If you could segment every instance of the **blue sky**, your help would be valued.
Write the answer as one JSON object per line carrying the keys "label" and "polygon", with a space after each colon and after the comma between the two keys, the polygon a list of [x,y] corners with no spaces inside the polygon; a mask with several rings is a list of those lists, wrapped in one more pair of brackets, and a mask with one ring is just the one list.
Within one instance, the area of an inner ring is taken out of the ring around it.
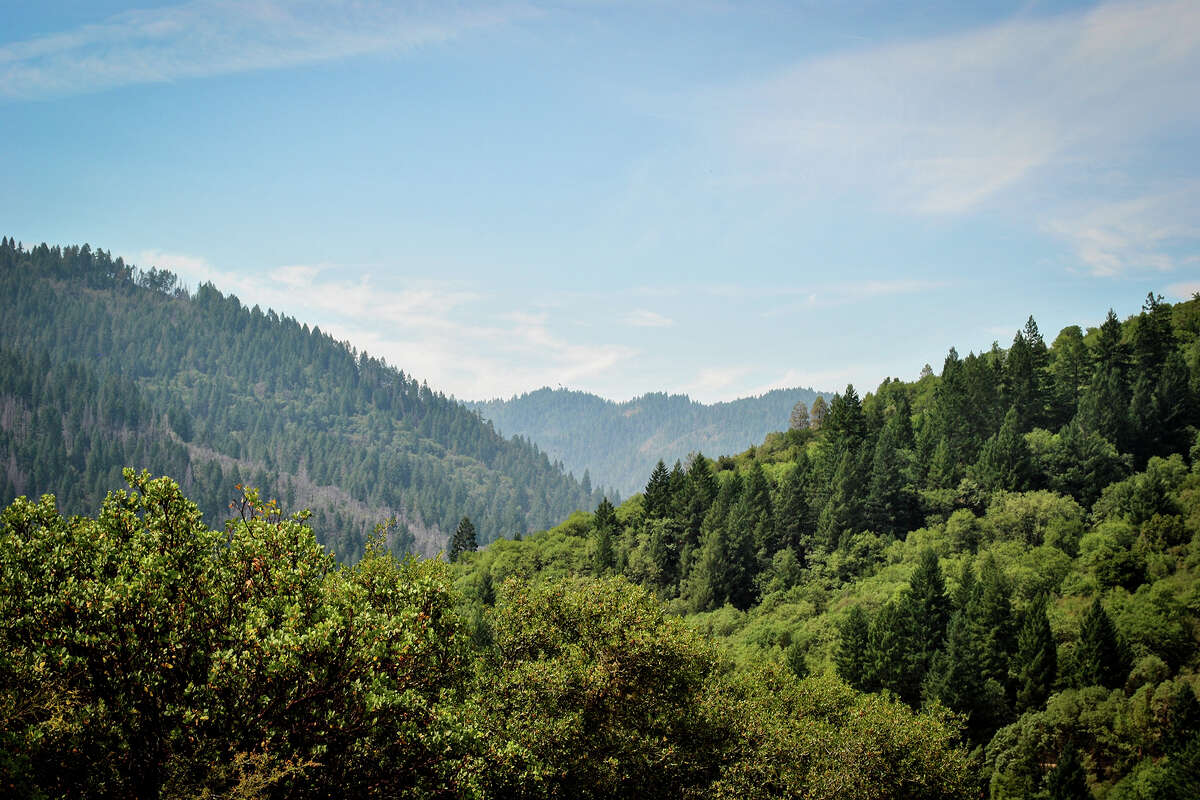
{"label": "blue sky", "polygon": [[1140,3],[642,2],[399,3],[199,0],[174,4],[2,1],[0,11],[0,230],[26,243],[92,243],[145,267],[156,264],[315,324],[458,397],[477,400],[560,384],[617,399],[664,389],[712,402],[790,385],[871,390],[887,375],[913,379],[927,361],[938,369],[949,345],[965,351],[1003,345],[1032,313],[1049,342],[1064,324],[1097,324],[1107,309],[1134,314],[1149,290],[1180,300],[1200,290],[1200,9],[1193,1]]}

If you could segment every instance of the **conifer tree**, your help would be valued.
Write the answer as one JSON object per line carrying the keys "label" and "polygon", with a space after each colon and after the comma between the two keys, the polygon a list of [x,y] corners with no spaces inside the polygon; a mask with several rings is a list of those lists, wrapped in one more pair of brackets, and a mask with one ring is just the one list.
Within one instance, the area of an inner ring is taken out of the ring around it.
{"label": "conifer tree", "polygon": [[1078,750],[1073,740],[1069,740],[1060,755],[1056,766],[1047,774],[1046,789],[1050,800],[1092,800],[1093,795],[1087,786],[1085,773]]}
{"label": "conifer tree", "polygon": [[838,675],[849,684],[860,691],[872,691],[875,687],[871,681],[872,670],[869,645],[870,622],[862,608],[856,604],[850,610],[848,615],[839,625],[840,638],[836,658],[836,667]]}
{"label": "conifer tree", "polygon": [[803,464],[797,461],[781,482],[774,507],[775,513],[775,539],[782,548],[791,548],[803,564],[811,545],[811,530],[807,528],[810,514],[804,474],[807,463],[806,457]]}
{"label": "conifer tree", "polygon": [[979,579],[967,608],[973,637],[979,648],[980,666],[984,679],[994,679],[999,685],[1006,687],[1009,682],[1008,667],[1016,645],[1016,633],[1010,598],[1011,590],[994,558],[989,554],[980,564]]}
{"label": "conifer tree", "polygon": [[603,574],[613,569],[615,565],[615,554],[613,546],[613,538],[618,526],[615,510],[611,502],[605,497],[598,506],[595,512],[593,520],[593,529],[594,544],[593,557],[597,570]]}
{"label": "conifer tree", "polygon": [[999,431],[987,440],[972,471],[974,479],[985,489],[994,490],[1023,491],[1029,488],[1033,471],[1030,451],[1018,428],[1019,422],[1016,406],[1010,408]]}
{"label": "conifer tree", "polygon": [[687,476],[687,488],[684,494],[686,502],[682,510],[682,525],[680,551],[680,574],[681,582],[686,579],[701,541],[701,532],[704,520],[718,492],[718,488],[707,459],[698,452],[690,461]]}
{"label": "conifer tree", "polygon": [[1051,358],[1049,370],[1052,377],[1054,406],[1056,410],[1051,423],[1055,429],[1075,416],[1083,389],[1091,371],[1091,361],[1080,327],[1076,325],[1064,328],[1055,340],[1051,349]]}
{"label": "conifer tree", "polygon": [[705,516],[701,529],[700,553],[689,574],[685,591],[689,606],[694,611],[708,611],[720,606],[729,600],[732,585],[736,579],[735,552],[728,529],[728,524],[732,509],[739,501],[741,490],[741,478],[735,473],[721,484],[716,499]]}
{"label": "conifer tree", "polygon": [[861,496],[861,482],[853,453],[847,451],[843,455],[836,471],[833,476],[832,491],[818,521],[818,540],[832,550],[842,545],[847,536],[862,529]]}
{"label": "conifer tree", "polygon": [[879,435],[874,450],[864,503],[865,523],[868,528],[878,533],[893,534],[909,531],[916,518],[917,498],[907,480],[908,465],[901,450],[902,426],[901,417],[897,414],[887,421]]}
{"label": "conifer tree", "polygon": [[1079,643],[1076,653],[1076,685],[1081,687],[1094,685],[1113,689],[1123,684],[1129,672],[1128,658],[1111,619],[1097,596],[1084,616]]}
{"label": "conifer tree", "polygon": [[1093,350],[1096,365],[1087,388],[1081,397],[1078,412],[1085,429],[1096,431],[1124,452],[1128,452],[1130,423],[1129,415],[1130,393],[1128,374],[1129,364],[1128,349],[1122,339],[1122,325],[1110,308],[1105,321],[1100,327]]}
{"label": "conifer tree", "polygon": [[819,430],[823,428],[828,412],[828,404],[822,395],[818,395],[814,400],[810,410],[809,418],[810,420],[810,427],[815,430]]}
{"label": "conifer tree", "polygon": [[453,536],[449,556],[451,562],[457,561],[462,554],[468,551],[475,552],[478,548],[475,527],[468,517],[464,516],[459,523]]}
{"label": "conifer tree", "polygon": [[951,611],[950,599],[946,592],[944,579],[936,553],[930,548],[925,548],[921,553],[918,565],[910,580],[909,587],[902,593],[899,603],[903,629],[909,634],[905,656],[905,699],[914,704],[919,697],[920,688],[934,655],[944,644]]}
{"label": "conifer tree", "polygon": [[767,561],[782,547],[781,543],[777,541],[774,535],[774,518],[769,485],[759,462],[754,461],[746,475],[741,499],[745,504],[745,522],[749,527],[751,541],[756,552],[762,552]]}
{"label": "conifer tree", "polygon": [[789,430],[807,430],[810,425],[810,417],[808,408],[803,401],[799,401],[794,405],[789,418]]}
{"label": "conifer tree", "polygon": [[671,497],[670,476],[664,462],[660,459],[657,463],[644,490],[644,509],[647,516],[651,518],[661,518],[669,515],[671,508]]}
{"label": "conifer tree", "polygon": [[1045,703],[1053,689],[1057,674],[1057,650],[1047,614],[1047,597],[1043,595],[1027,610],[1017,642],[1017,651],[1014,662],[1017,692],[1015,709],[1018,713],[1039,708]]}
{"label": "conifer tree", "polygon": [[919,699],[920,687],[909,668],[909,655],[912,643],[912,632],[907,623],[911,621],[895,603],[887,603],[879,610],[870,623],[868,641],[869,666],[868,681],[871,685],[894,692],[907,702],[914,703]]}

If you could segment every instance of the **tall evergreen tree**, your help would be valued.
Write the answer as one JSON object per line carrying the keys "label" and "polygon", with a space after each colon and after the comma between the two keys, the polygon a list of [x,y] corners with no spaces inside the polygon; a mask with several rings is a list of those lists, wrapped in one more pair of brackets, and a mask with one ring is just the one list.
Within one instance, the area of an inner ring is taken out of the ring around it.
{"label": "tall evergreen tree", "polygon": [[614,507],[610,501],[605,496],[597,507],[593,519],[593,532],[594,542],[593,559],[598,571],[603,574],[613,569],[615,565],[615,554],[613,544],[613,540],[618,528],[618,523]]}
{"label": "tall evergreen tree", "polygon": [[1098,595],[1085,614],[1082,625],[1080,639],[1076,653],[1076,665],[1075,682],[1077,686],[1101,686],[1115,689],[1123,684],[1129,672],[1128,656],[1113,624],[1102,604]]}
{"label": "tall evergreen tree", "polygon": [[1046,787],[1049,800],[1092,800],[1093,796],[1086,783],[1086,775],[1077,749],[1073,740],[1068,740],[1054,768],[1046,775]]}
{"label": "tall evergreen tree", "polygon": [[1078,414],[1085,429],[1097,432],[1124,452],[1128,452],[1130,443],[1130,421],[1129,417],[1130,399],[1128,346],[1123,342],[1122,325],[1111,308],[1104,322],[1100,327],[1093,350],[1095,365],[1089,384],[1080,400]]}
{"label": "tall evergreen tree", "polygon": [[832,481],[831,492],[818,520],[818,540],[829,549],[835,549],[843,544],[850,535],[862,529],[862,501],[861,488],[862,482],[854,453],[847,451],[842,456]]}
{"label": "tall evergreen tree", "polygon": [[1054,412],[1051,423],[1055,429],[1073,418],[1077,412],[1080,398],[1091,371],[1091,359],[1080,327],[1076,325],[1063,328],[1051,347],[1050,373],[1052,378]]}
{"label": "tall evergreen tree", "polygon": [[1029,489],[1033,472],[1031,453],[1019,429],[1018,411],[1014,405],[1007,413],[999,431],[986,441],[972,470],[973,477],[984,489],[995,490],[1022,491]]}
{"label": "tall evergreen tree", "polygon": [[451,562],[457,561],[464,552],[473,552],[477,550],[476,530],[470,519],[464,516],[459,523],[452,538],[449,556]]}
{"label": "tall evergreen tree", "polygon": [[780,484],[774,505],[775,517],[775,531],[774,536],[781,548],[791,548],[801,562],[805,562],[806,556],[812,545],[812,531],[809,527],[810,512],[805,477],[807,462],[806,457],[802,463],[798,460],[786,474]]}
{"label": "tall evergreen tree", "polygon": [[1047,614],[1047,598],[1043,594],[1026,612],[1017,642],[1017,650],[1014,662],[1017,692],[1015,710],[1019,713],[1041,707],[1049,697],[1057,676],[1057,650]]}
{"label": "tall evergreen tree", "polygon": [[917,497],[909,482],[910,471],[906,454],[901,450],[905,418],[895,415],[885,423],[875,445],[864,504],[865,522],[868,528],[882,534],[894,534],[909,531],[916,521],[918,508]]}
{"label": "tall evergreen tree", "polygon": [[789,430],[807,430],[810,426],[810,417],[808,408],[803,401],[799,401],[794,405],[789,418]]}
{"label": "tall evergreen tree", "polygon": [[946,592],[945,583],[936,553],[930,548],[924,548],[921,553],[917,567],[910,580],[909,587],[901,594],[899,605],[902,627],[909,636],[905,655],[906,693],[901,696],[914,704],[919,697],[920,689],[935,653],[943,647],[951,611],[950,599]]}
{"label": "tall evergreen tree", "polygon": [[647,516],[651,518],[660,518],[668,516],[671,511],[671,495],[670,474],[661,458],[657,463],[644,490],[644,509]]}
{"label": "tall evergreen tree", "polygon": [[871,691],[877,688],[872,681],[873,670],[869,646],[870,622],[862,608],[856,604],[850,610],[847,616],[839,625],[840,638],[836,656],[836,668],[839,676],[853,687],[861,691]]}

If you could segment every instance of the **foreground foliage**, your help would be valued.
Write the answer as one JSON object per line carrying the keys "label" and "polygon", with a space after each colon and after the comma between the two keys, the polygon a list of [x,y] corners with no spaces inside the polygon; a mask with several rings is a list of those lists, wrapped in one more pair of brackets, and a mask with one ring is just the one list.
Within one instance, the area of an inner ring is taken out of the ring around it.
{"label": "foreground foliage", "polygon": [[172,481],[129,471],[129,490],[110,494],[96,517],[63,518],[51,497],[15,500],[0,520],[0,789],[11,795],[39,797],[851,797],[963,797],[968,782],[966,753],[955,746],[956,724],[942,709],[917,714],[895,700],[865,696],[829,677],[804,681],[781,669],[734,670],[704,638],[666,613],[652,594],[618,577],[533,585],[513,579],[498,587],[492,608],[465,623],[444,561],[395,560],[377,538],[354,567],[337,566],[300,516],[288,517],[246,490],[224,532],[210,529]]}

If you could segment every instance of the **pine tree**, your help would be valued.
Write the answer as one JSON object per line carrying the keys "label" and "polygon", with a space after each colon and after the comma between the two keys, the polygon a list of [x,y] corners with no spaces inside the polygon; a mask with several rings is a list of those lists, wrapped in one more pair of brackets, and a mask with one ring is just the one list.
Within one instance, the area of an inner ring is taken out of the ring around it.
{"label": "pine tree", "polygon": [[1086,775],[1077,749],[1073,740],[1069,740],[1063,750],[1055,767],[1046,776],[1046,789],[1050,800],[1092,800],[1093,795],[1087,786]]}
{"label": "pine tree", "polygon": [[1031,453],[1018,427],[1019,423],[1016,406],[1010,408],[999,431],[987,440],[972,471],[973,477],[983,488],[991,490],[1024,491],[1029,487],[1033,472]]}
{"label": "pine tree", "polygon": [[818,539],[825,546],[832,550],[842,545],[849,535],[862,529],[861,496],[861,481],[853,453],[848,451],[843,454],[833,478],[832,491],[818,521]]}
{"label": "pine tree", "polygon": [[1017,651],[1014,662],[1017,692],[1015,710],[1019,713],[1040,708],[1050,696],[1057,676],[1057,650],[1047,614],[1047,598],[1043,595],[1027,610],[1017,642]]}
{"label": "pine tree", "polygon": [[885,424],[877,440],[873,455],[864,506],[865,523],[869,529],[881,534],[894,534],[908,531],[916,520],[917,512],[917,497],[907,481],[908,465],[901,449],[902,417],[896,414]]}
{"label": "pine tree", "polygon": [[950,599],[946,593],[945,582],[936,553],[929,547],[921,552],[918,565],[910,580],[909,587],[902,593],[899,603],[903,628],[909,635],[905,656],[905,692],[901,696],[913,704],[919,697],[919,691],[934,655],[944,644],[951,611]]}
{"label": "pine tree", "polygon": [[707,611],[719,607],[730,599],[732,586],[737,579],[736,550],[732,542],[728,527],[729,518],[740,497],[741,491],[741,478],[735,473],[721,484],[716,498],[705,517],[701,529],[700,552],[695,564],[689,573],[685,590],[689,606],[694,611]]}
{"label": "pine tree", "polygon": [[1079,644],[1077,650],[1075,683],[1080,687],[1093,685],[1114,688],[1121,686],[1128,675],[1129,669],[1128,658],[1114,626],[1098,596],[1083,618]]}
{"label": "pine tree", "polygon": [[459,523],[453,536],[449,556],[451,562],[457,561],[462,554],[468,551],[475,552],[478,548],[475,527],[468,517],[464,516]]}
{"label": "pine tree", "polygon": [[612,504],[607,498],[603,498],[596,510],[593,519],[593,536],[594,540],[593,559],[598,572],[603,574],[612,570],[615,565],[615,554],[613,546],[613,538],[618,526],[615,510]]}
{"label": "pine tree", "polygon": [[919,696],[920,684],[912,681],[913,676],[908,668],[908,658],[912,642],[912,632],[907,624],[911,622],[895,603],[886,603],[870,622],[868,641],[869,667],[868,681],[871,685],[894,692],[907,702],[914,703]]}
{"label": "pine tree", "polygon": [[818,395],[814,400],[810,410],[809,418],[810,420],[810,427],[815,430],[819,430],[823,428],[828,412],[828,404],[822,395]]}
{"label": "pine tree", "polygon": [[669,515],[671,510],[670,476],[664,462],[660,459],[657,463],[644,490],[644,509],[647,516],[653,518],[661,518]]}
{"label": "pine tree", "polygon": [[979,579],[968,606],[968,610],[973,636],[980,650],[982,676],[1006,687],[1009,683],[1008,666],[1016,647],[1016,633],[1010,598],[1011,590],[994,558],[990,554],[981,562]]}
{"label": "pine tree", "polygon": [[1091,370],[1090,358],[1080,326],[1068,326],[1060,332],[1051,349],[1052,358],[1049,370],[1052,376],[1054,404],[1057,412],[1053,415],[1052,426],[1056,429],[1075,416],[1083,389]]}
{"label": "pine tree", "polygon": [[871,691],[875,688],[871,679],[872,672],[869,645],[870,622],[860,606],[855,605],[850,610],[848,615],[839,625],[840,639],[836,656],[836,667],[838,675],[853,687],[861,691]]}
{"label": "pine tree", "polygon": [[1129,411],[1131,398],[1128,375],[1129,365],[1128,347],[1122,342],[1122,325],[1111,308],[1105,321],[1100,327],[1093,350],[1096,364],[1089,383],[1080,400],[1078,414],[1085,429],[1097,432],[1124,452],[1128,452],[1130,443],[1130,424]]}
{"label": "pine tree", "polygon": [[754,550],[761,553],[767,562],[782,546],[780,542],[776,541],[773,511],[769,485],[760,463],[755,460],[746,474],[742,496],[742,500],[745,504],[746,519],[749,529]]}
{"label": "pine tree", "polygon": [[807,430],[810,425],[810,417],[808,409],[803,401],[799,401],[794,405],[789,418],[789,430]]}
{"label": "pine tree", "polygon": [[807,527],[810,514],[804,472],[807,462],[806,458],[804,465],[797,461],[781,482],[774,507],[775,511],[775,538],[782,548],[791,548],[803,564],[811,545],[811,531]]}

